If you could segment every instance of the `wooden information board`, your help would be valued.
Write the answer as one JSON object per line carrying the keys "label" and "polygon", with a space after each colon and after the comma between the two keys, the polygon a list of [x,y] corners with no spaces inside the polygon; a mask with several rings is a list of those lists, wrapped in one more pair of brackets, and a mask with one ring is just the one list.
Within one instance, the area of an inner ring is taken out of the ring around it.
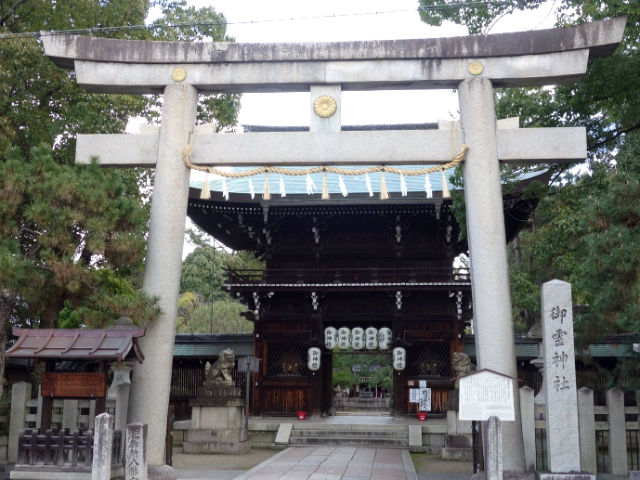
{"label": "wooden information board", "polygon": [[106,396],[106,373],[86,373],[64,372],[43,372],[41,388],[43,398],[44,397],[83,398],[98,398]]}

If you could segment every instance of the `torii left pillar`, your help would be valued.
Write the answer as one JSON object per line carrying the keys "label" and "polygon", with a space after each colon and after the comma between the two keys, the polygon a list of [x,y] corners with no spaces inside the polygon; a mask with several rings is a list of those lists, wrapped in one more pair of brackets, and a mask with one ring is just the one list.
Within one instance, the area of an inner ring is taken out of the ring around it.
{"label": "torii left pillar", "polygon": [[173,477],[170,467],[164,465],[167,408],[170,390],[177,307],[179,292],[176,287],[180,282],[190,172],[182,159],[183,151],[195,126],[197,91],[192,85],[184,83],[168,84],[164,90],[162,117],[158,146],[153,195],[151,206],[148,247],[145,265],[143,289],[148,295],[158,297],[162,312],[159,318],[147,328],[146,335],[140,339],[142,352],[153,352],[153,360],[136,365],[133,375],[129,421],[148,424],[148,461],[151,468],[159,471],[150,473],[150,478],[160,478]]}

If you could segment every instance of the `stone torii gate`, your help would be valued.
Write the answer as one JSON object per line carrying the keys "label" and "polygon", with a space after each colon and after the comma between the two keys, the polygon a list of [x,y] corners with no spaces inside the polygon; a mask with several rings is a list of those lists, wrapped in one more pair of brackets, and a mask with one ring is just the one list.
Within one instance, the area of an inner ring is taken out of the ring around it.
{"label": "stone torii gate", "polygon": [[[183,160],[183,148],[192,143],[192,162],[199,165],[299,165],[445,163],[454,158],[463,143],[469,147],[464,166],[465,190],[478,366],[516,377],[516,369],[499,162],[577,161],[586,158],[586,137],[584,128],[496,129],[493,87],[535,86],[574,81],[585,73],[589,57],[609,55],[621,40],[626,19],[620,18],[570,28],[492,35],[413,40],[294,44],[185,43],[132,41],[65,35],[42,35],[46,54],[60,66],[75,69],[78,83],[88,91],[106,93],[164,93],[162,122],[156,135],[79,135],[76,162],[84,163],[94,154],[104,166],[156,166],[144,286],[145,293],[159,296],[163,314],[142,339],[147,361],[135,368],[129,421],[149,424],[149,463],[154,476],[171,474],[164,465],[164,443],[184,231],[190,174]],[[342,90],[421,89],[426,88],[457,88],[460,105],[460,128],[449,131],[396,131],[340,132],[340,95]],[[190,135],[194,130],[198,92],[224,93],[310,91],[311,132]],[[522,471],[524,466],[520,422],[504,422],[504,470]],[[328,94],[336,103],[337,113],[327,119],[313,113],[314,100]]]}

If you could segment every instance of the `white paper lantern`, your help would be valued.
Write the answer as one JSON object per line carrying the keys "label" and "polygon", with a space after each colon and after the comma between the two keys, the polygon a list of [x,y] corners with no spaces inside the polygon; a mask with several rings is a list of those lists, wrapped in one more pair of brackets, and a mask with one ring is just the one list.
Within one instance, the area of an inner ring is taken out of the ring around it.
{"label": "white paper lantern", "polygon": [[354,350],[362,350],[365,345],[364,337],[365,331],[360,327],[356,327],[351,330],[351,345]]}
{"label": "white paper lantern", "polygon": [[324,339],[325,347],[330,350],[335,349],[337,345],[337,341],[338,333],[337,329],[333,327],[327,327],[324,331]]}
{"label": "white paper lantern", "polygon": [[397,347],[393,349],[393,366],[394,370],[400,371],[405,369],[406,363],[406,350],[401,347]]}
{"label": "white paper lantern", "polygon": [[381,350],[389,350],[392,340],[392,330],[387,327],[383,327],[378,330],[378,348]]}
{"label": "white paper lantern", "polygon": [[349,348],[350,344],[350,329],[346,327],[341,327],[338,331],[338,346],[341,350],[345,350]]}
{"label": "white paper lantern", "polygon": [[321,361],[321,352],[320,348],[316,347],[312,347],[308,349],[308,369],[311,371],[317,371],[320,369]]}
{"label": "white paper lantern", "polygon": [[376,350],[378,347],[378,330],[374,327],[368,327],[365,331],[365,344],[367,350]]}

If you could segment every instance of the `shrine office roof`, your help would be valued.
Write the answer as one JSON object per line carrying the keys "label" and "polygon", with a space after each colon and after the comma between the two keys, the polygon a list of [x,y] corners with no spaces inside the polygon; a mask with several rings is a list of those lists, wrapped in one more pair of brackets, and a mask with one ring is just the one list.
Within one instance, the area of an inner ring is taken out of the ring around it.
{"label": "shrine office roof", "polygon": [[13,334],[19,338],[6,352],[7,358],[19,358],[65,360],[95,360],[122,361],[132,352],[141,364],[144,358],[136,339],[145,335],[146,328],[136,328],[114,329],[29,329],[13,328]]}
{"label": "shrine office roof", "polygon": [[240,357],[253,355],[253,334],[176,334],[174,346],[174,357],[183,358],[193,357],[200,358],[218,357],[224,349],[231,348],[234,352],[236,358]]}

